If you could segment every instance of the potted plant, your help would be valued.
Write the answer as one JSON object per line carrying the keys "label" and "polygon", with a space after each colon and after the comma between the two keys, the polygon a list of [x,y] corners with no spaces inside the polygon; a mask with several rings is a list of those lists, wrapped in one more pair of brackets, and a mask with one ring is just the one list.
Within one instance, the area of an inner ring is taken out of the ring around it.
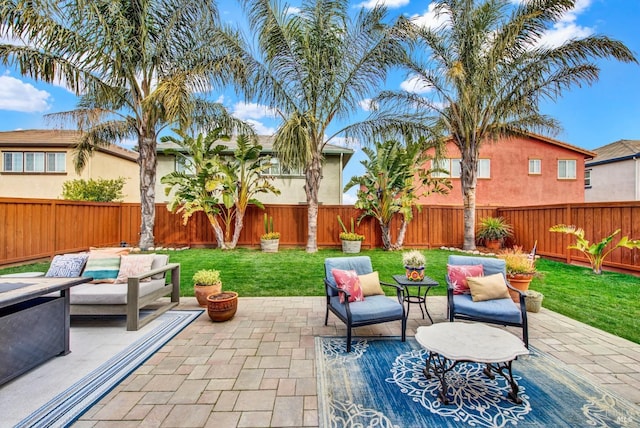
{"label": "potted plant", "polygon": [[511,236],[513,231],[511,225],[507,224],[505,219],[501,217],[486,217],[482,219],[481,218],[478,230],[476,234],[477,239],[482,241],[485,247],[495,250],[500,249],[505,238]]}
{"label": "potted plant", "polygon": [[525,299],[526,311],[536,313],[540,311],[542,302],[544,297],[542,293],[532,290],[528,290],[525,294]]}
{"label": "potted plant", "polygon": [[233,318],[237,310],[238,298],[238,293],[233,291],[225,291],[220,293],[208,296],[207,301],[207,312],[211,320],[215,322],[222,322]]}
{"label": "potted plant", "polygon": [[274,231],[273,222],[273,217],[269,217],[265,212],[263,222],[264,228],[264,232],[261,236],[261,251],[266,252],[273,253],[278,252],[280,233]]}
{"label": "potted plant", "polygon": [[220,293],[222,288],[222,284],[219,271],[212,269],[203,269],[195,272],[193,276],[194,288],[194,293],[200,306],[207,306],[207,296]]}
{"label": "potted plant", "polygon": [[[537,271],[535,265],[535,258],[528,253],[524,253],[521,246],[514,246],[513,248],[504,250],[496,257],[505,260],[506,265],[507,279],[512,286],[523,292],[528,290],[533,277],[537,275]],[[517,293],[511,291],[511,296],[515,303],[519,303],[519,297]]]}
{"label": "potted plant", "polygon": [[361,244],[365,237],[355,232],[355,222],[353,218],[351,218],[351,231],[348,231],[340,216],[338,214],[337,218],[342,230],[339,236],[341,240],[342,248],[343,253],[359,253],[361,249]]}
{"label": "potted plant", "polygon": [[421,252],[417,250],[414,250],[403,253],[402,258],[406,273],[407,279],[414,281],[420,281],[424,279],[424,272],[426,260],[425,256]]}

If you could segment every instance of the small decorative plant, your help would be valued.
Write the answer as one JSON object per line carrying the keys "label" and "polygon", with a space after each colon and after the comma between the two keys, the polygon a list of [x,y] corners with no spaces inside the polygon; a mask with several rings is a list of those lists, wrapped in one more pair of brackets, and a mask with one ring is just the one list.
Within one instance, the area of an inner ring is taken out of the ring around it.
{"label": "small decorative plant", "polygon": [[484,217],[480,222],[476,237],[485,241],[500,241],[507,237],[512,235],[513,231],[512,226],[508,224],[504,218],[500,217]]}
{"label": "small decorative plant", "polygon": [[217,294],[222,291],[222,282],[220,276],[220,271],[212,269],[203,269],[195,272],[192,278],[194,285],[194,293],[199,305],[202,306],[207,306],[207,299],[209,295]]}
{"label": "small decorative plant", "polygon": [[275,240],[280,238],[280,233],[274,231],[273,221],[273,217],[269,217],[265,212],[263,221],[264,227],[264,232],[261,236],[261,240]]}
{"label": "small decorative plant", "polygon": [[426,258],[419,250],[414,250],[403,253],[402,258],[403,264],[405,268],[407,278],[412,281],[420,281],[424,279],[424,267],[426,262]]}
{"label": "small decorative plant", "polygon": [[203,269],[195,272],[192,278],[195,286],[200,286],[221,285],[220,271],[211,269]]}
{"label": "small decorative plant", "polygon": [[552,232],[557,232],[574,235],[576,238],[576,243],[567,247],[573,249],[580,251],[586,256],[590,263],[594,274],[602,274],[602,265],[606,257],[617,248],[622,247],[631,249],[636,248],[640,248],[640,240],[634,240],[630,239],[626,236],[622,237],[615,246],[607,250],[605,249],[612,241],[615,235],[619,234],[622,229],[618,229],[608,236],[604,238],[598,243],[590,244],[586,238],[584,230],[573,225],[557,224],[548,230]]}
{"label": "small decorative plant", "polygon": [[506,266],[507,274],[512,275],[533,275],[537,274],[535,263],[535,258],[530,256],[530,254],[523,252],[522,246],[515,246],[511,249],[504,249],[501,253],[496,256],[499,258],[505,260]]}
{"label": "small decorative plant", "polygon": [[411,250],[413,251],[404,252],[402,256],[403,264],[405,267],[416,268],[424,267],[426,260],[425,256],[421,252],[417,250]]}
{"label": "small decorative plant", "polygon": [[339,236],[340,240],[353,241],[362,241],[365,239],[364,235],[357,234],[355,231],[355,222],[353,218],[350,219],[350,225],[351,231],[348,231],[344,223],[338,214],[337,218],[340,225],[342,229],[342,231]]}

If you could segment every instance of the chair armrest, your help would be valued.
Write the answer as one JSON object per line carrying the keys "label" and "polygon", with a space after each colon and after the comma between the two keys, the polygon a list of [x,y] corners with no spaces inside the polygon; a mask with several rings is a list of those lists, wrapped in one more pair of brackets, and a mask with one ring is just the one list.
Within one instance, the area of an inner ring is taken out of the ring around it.
{"label": "chair armrest", "polygon": [[399,301],[402,302],[402,296],[404,289],[403,285],[398,284],[388,283],[380,281],[381,286],[383,286],[394,287],[396,291],[396,295],[397,295]]}
{"label": "chair armrest", "polygon": [[344,301],[347,305],[348,307],[348,300],[350,296],[350,293],[349,293],[345,290],[335,286],[331,285],[326,279],[324,279],[325,287],[325,292],[327,296],[329,296],[328,289],[332,289],[336,291],[339,296],[341,293],[345,295]]}

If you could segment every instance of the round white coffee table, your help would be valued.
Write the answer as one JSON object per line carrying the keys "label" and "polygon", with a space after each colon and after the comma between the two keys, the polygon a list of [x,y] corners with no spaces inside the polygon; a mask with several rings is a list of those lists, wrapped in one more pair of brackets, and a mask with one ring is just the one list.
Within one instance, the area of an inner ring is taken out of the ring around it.
{"label": "round white coffee table", "polygon": [[467,362],[486,363],[484,373],[493,380],[493,371],[498,372],[507,379],[511,387],[509,398],[519,405],[522,401],[518,396],[518,386],[512,375],[512,361],[521,355],[528,355],[529,351],[518,337],[504,330],[479,323],[453,322],[445,322],[426,326],[418,327],[415,337],[418,343],[429,351],[424,373],[428,380],[433,375],[439,379],[441,387],[439,398],[444,404],[448,404],[447,387],[445,375],[461,362]]}

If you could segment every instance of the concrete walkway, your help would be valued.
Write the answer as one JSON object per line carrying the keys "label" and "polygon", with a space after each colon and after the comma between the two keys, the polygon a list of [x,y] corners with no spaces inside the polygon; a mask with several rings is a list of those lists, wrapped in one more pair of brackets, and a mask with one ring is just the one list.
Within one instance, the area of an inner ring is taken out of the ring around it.
{"label": "concrete walkway", "polygon": [[[87,412],[74,426],[81,427],[253,427],[318,427],[318,413],[314,344],[314,337],[320,335],[344,335],[344,325],[330,314],[328,326],[324,326],[325,302],[324,297],[283,297],[279,298],[240,298],[238,311],[234,319],[224,323],[212,323],[206,313],[179,334],[120,385]],[[577,322],[543,308],[540,313],[529,313],[531,345],[554,356],[565,363],[567,367],[640,406],[640,345],[625,340]],[[356,329],[354,335],[400,335],[399,321]],[[428,297],[428,308],[435,322],[445,321],[446,297]],[[406,334],[413,336],[418,326],[430,324],[423,320],[417,307],[412,307]],[[184,298],[180,308],[191,309],[198,307],[194,298]]]}

